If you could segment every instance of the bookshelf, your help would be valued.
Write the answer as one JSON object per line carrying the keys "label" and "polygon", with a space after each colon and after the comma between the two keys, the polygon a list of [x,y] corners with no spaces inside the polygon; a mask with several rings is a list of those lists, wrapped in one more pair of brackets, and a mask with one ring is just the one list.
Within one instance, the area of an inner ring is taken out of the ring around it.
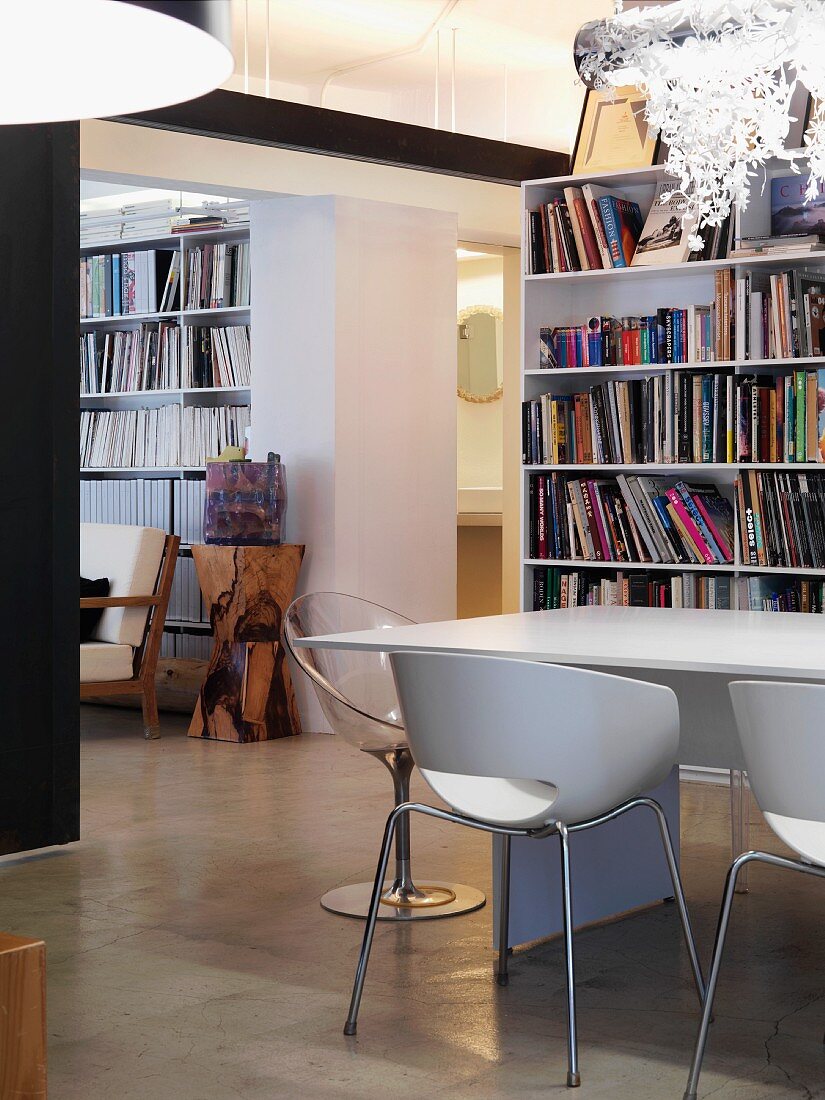
{"label": "bookshelf", "polygon": [[[201,603],[191,555],[192,530],[198,527],[195,503],[190,501],[188,514],[184,514],[174,482],[204,482],[204,466],[178,463],[171,465],[109,465],[80,467],[80,479],[88,485],[81,498],[83,517],[98,522],[142,522],[167,528],[182,536],[175,586],[165,627],[162,653],[163,657],[208,657],[211,651],[211,630]],[[81,339],[90,332],[122,332],[162,322],[176,325],[179,330],[179,357],[181,361],[184,329],[206,327],[251,326],[252,310],[251,304],[197,309],[185,308],[189,251],[206,245],[249,243],[249,225],[234,226],[168,235],[82,244],[80,258],[156,249],[169,250],[180,255],[181,277],[177,292],[177,309],[80,318]],[[251,408],[252,384],[239,386],[181,386],[80,394],[80,414],[89,411],[109,412],[177,407],[182,425],[185,409],[196,408],[218,409],[223,406],[239,406]],[[143,505],[144,484],[153,483],[155,495]],[[113,485],[108,491],[103,484],[131,482],[131,488],[121,487],[121,496]],[[99,483],[97,488],[88,487],[89,482]],[[141,510],[135,506],[139,497]]]}
{"label": "bookshelf", "polygon": [[[521,464],[521,608],[533,610],[535,571],[549,567],[568,574],[579,573],[597,580],[646,573],[653,580],[691,574],[708,578],[729,577],[730,606],[736,607],[740,578],[773,578],[780,589],[785,582],[817,581],[822,591],[823,569],[782,565],[756,565],[743,560],[735,481],[750,470],[796,474],[825,472],[825,465],[815,462],[712,462]],[[658,308],[682,309],[714,302],[717,271],[727,268],[735,275],[750,271],[783,272],[799,269],[822,270],[825,281],[825,254],[751,256],[746,258],[703,260],[655,266],[529,274],[528,214],[559,195],[565,187],[595,184],[638,203],[645,217],[651,205],[658,183],[666,178],[662,167],[619,171],[596,176],[573,176],[533,180],[522,184],[522,208],[524,229],[522,285],[522,402],[534,401],[544,394],[574,395],[601,383],[639,379],[676,372],[712,373],[739,379],[756,374],[771,377],[824,366],[823,358],[727,359],[723,361],[539,368],[539,329],[581,325],[588,317],[655,315]],[[669,487],[682,478],[692,486],[713,485],[731,504],[737,514],[733,562],[722,564],[589,560],[578,557],[530,557],[530,478],[542,473],[597,479],[636,474],[661,480]],[[739,214],[738,232],[747,236],[770,233],[770,176],[788,174],[787,164],[771,166],[765,188],[760,179],[753,185],[750,206]]]}

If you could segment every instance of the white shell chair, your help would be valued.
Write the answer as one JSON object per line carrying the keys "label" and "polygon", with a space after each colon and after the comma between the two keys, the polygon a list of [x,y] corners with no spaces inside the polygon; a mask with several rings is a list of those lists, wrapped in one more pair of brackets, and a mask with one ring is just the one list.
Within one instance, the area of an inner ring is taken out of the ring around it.
{"label": "white shell chair", "polygon": [[641,806],[656,813],[699,997],[703,997],[703,981],[667,823],[660,805],[641,793],[663,782],[674,765],[679,741],[679,717],[676,696],[669,688],[575,668],[485,656],[408,652],[390,654],[410,749],[427,783],[451,808],[450,812],[420,803],[399,806],[387,821],[345,1032],[354,1034],[384,876],[397,821],[409,810],[504,836],[502,868],[498,979],[506,985],[510,837],[560,835],[568,1009],[568,1086],[580,1085],[576,1033],[569,836]]}
{"label": "white shell chair", "polygon": [[822,732],[822,717],[825,706],[825,686],[764,681],[730,683],[729,688],[751,790],[769,826],[783,842],[800,856],[799,861],[759,851],[746,851],[735,859],[728,873],[707,986],[707,995],[684,1100],[695,1100],[710,1025],[714,999],[738,875],[750,862],[760,862],[825,878],[825,739]]}
{"label": "white shell chair", "polygon": [[[392,610],[354,596],[333,592],[311,592],[295,599],[284,616],[284,640],[292,656],[311,681],[324,714],[333,730],[355,747],[381,761],[391,773],[396,805],[408,802],[411,771],[414,765],[401,719],[392,673],[386,653],[304,648],[295,644],[299,638],[411,624],[412,620]],[[431,919],[456,915],[482,907],[486,900],[482,891],[460,883],[433,881],[416,885],[412,876],[409,819],[406,815],[397,828],[395,874],[381,898],[380,920]],[[325,893],[320,902],[329,912],[366,919],[373,886],[372,882],[342,886]]]}

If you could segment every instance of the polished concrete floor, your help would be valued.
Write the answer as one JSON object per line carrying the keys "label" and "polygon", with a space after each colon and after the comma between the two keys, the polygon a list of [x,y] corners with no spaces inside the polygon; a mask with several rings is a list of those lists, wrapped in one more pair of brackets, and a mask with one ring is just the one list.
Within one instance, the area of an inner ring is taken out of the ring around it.
{"label": "polished concrete floor", "polygon": [[[70,847],[1,861],[0,927],[45,938],[48,948],[50,1097],[54,1100],[223,1100],[420,1097],[526,1098],[565,1095],[565,1024],[560,944],[552,941],[516,953],[507,990],[492,981],[491,907],[468,916],[401,927],[379,926],[357,1039],[345,1039],[341,1032],[361,931],[359,923],[322,912],[318,899],[329,886],[371,876],[390,789],[384,770],[333,737],[316,736],[244,747],[187,740],[184,720],[164,716],[164,740],[146,744],[136,713],[83,708],[83,841]],[[760,867],[752,875],[751,893],[738,901],[701,1092],[718,1100],[825,1098],[825,946],[822,883]],[[577,936],[582,1100],[681,1100],[696,1021],[696,1008],[673,906],[662,906]],[[728,858],[725,790],[690,783],[683,788],[683,859],[686,888],[706,960]],[[470,882],[489,890],[489,839],[454,827],[426,821],[413,827],[421,875]],[[757,823],[753,842],[779,850],[778,843]]]}

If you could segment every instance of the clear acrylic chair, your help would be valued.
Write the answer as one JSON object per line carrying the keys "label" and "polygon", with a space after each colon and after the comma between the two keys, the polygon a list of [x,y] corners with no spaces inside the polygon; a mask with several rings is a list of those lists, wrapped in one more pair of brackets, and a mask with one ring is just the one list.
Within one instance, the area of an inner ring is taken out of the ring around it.
{"label": "clear acrylic chair", "polygon": [[822,717],[825,706],[825,686],[759,681],[730,683],[729,688],[751,790],[771,830],[799,856],[797,860],[759,851],[747,851],[738,856],[729,869],[720,912],[717,933],[707,985],[707,994],[684,1100],[695,1100],[712,1016],[714,1000],[738,876],[751,863],[758,862],[825,878],[825,740],[822,733]]}
{"label": "clear acrylic chair", "polygon": [[503,836],[504,848],[501,866],[498,980],[503,986],[507,979],[509,849],[511,837],[560,837],[568,1024],[568,1086],[580,1085],[576,1028],[570,838],[640,806],[656,815],[700,1002],[703,996],[703,980],[666,818],[659,804],[642,793],[665,781],[675,763],[679,739],[679,716],[676,696],[669,688],[581,669],[486,656],[405,652],[390,655],[411,750],[425,780],[451,810],[416,803],[395,807],[387,822],[344,1034],[354,1035],[380,900],[380,893],[395,829],[408,812],[419,813]]}
{"label": "clear acrylic chair", "polygon": [[[410,778],[414,765],[400,715],[395,686],[387,654],[297,647],[294,643],[300,638],[360,630],[408,625],[413,621],[398,613],[358,597],[334,592],[315,592],[298,597],[287,610],[284,621],[284,640],[292,656],[311,681],[323,712],[333,731],[357,748],[381,761],[391,773],[396,806],[408,802]],[[437,881],[416,885],[412,877],[409,817],[403,814],[397,828],[395,875],[382,891],[378,920],[406,920],[450,916],[480,908],[487,901],[483,892],[463,884]],[[374,883],[368,882],[339,887],[322,896],[321,905],[333,913],[366,918]]]}

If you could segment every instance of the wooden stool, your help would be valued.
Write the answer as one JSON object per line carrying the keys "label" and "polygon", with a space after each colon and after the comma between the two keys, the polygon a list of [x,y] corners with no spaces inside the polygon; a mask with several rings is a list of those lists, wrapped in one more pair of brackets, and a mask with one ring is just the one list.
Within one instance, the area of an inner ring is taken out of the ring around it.
{"label": "wooden stool", "polygon": [[45,997],[46,989],[45,946],[42,941],[0,933],[0,1097],[24,1100],[45,1100],[47,1094],[46,1021]]}
{"label": "wooden stool", "polygon": [[289,672],[280,638],[283,615],[292,600],[305,548],[301,545],[288,544],[277,546],[234,546],[192,545],[192,552],[214,635],[214,648],[189,729],[189,736],[246,743],[299,734],[301,729]]}

